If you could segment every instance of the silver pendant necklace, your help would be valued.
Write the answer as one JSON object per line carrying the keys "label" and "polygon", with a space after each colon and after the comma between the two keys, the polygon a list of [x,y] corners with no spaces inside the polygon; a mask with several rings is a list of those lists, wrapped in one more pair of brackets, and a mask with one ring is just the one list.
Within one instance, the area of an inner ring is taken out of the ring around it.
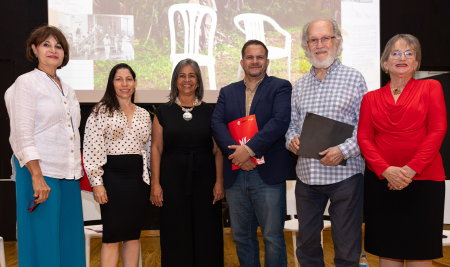
{"label": "silver pendant necklace", "polygon": [[198,103],[198,98],[196,97],[194,102],[192,108],[185,108],[182,106],[180,101],[178,97],[176,99],[176,103],[180,106],[185,113],[183,115],[183,119],[187,121],[190,121],[193,117],[192,113],[190,113]]}

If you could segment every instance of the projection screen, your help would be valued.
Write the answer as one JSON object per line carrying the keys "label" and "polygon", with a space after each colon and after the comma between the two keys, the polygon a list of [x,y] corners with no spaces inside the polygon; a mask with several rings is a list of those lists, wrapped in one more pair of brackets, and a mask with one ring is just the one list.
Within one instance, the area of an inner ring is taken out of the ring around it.
{"label": "projection screen", "polygon": [[247,39],[259,39],[269,47],[270,66],[268,70],[269,75],[287,79],[293,83],[312,68],[301,46],[302,27],[309,21],[320,18],[330,18],[336,20],[342,32],[343,38],[343,51],[341,60],[344,64],[357,69],[363,74],[370,91],[380,87],[379,0],[76,0],[48,0],[49,24],[59,27],[64,33],[70,44],[70,64],[57,72],[61,78],[75,89],[80,102],[98,102],[103,95],[111,68],[122,61],[128,64],[136,71],[138,82],[136,102],[147,103],[166,103],[172,70],[178,61],[184,58],[191,58],[200,63],[205,89],[205,101],[215,104],[220,88],[244,78],[240,68],[240,50]]}

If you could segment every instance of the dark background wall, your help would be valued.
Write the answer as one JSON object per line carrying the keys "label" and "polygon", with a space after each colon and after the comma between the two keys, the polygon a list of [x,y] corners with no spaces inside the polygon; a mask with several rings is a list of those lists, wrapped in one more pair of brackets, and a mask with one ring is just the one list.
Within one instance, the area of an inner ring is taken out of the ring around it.
{"label": "dark background wall", "polygon": [[[380,0],[380,27],[381,33],[380,40],[381,54],[386,44],[390,38],[399,33],[408,33],[417,37],[421,43],[422,49],[422,61],[420,70],[433,71],[450,71],[450,53],[445,53],[448,49],[450,41],[450,34],[448,34],[448,28],[450,25],[450,16],[447,14],[450,9],[450,1],[446,0]],[[381,85],[385,85],[389,80],[389,76],[383,73]]]}
{"label": "dark background wall", "polygon": [[[448,26],[450,26],[450,17],[447,12],[450,8],[450,0],[380,0],[380,27],[381,33],[380,40],[381,52],[389,39],[397,33],[409,33],[417,37],[422,45],[422,53],[423,57],[421,70],[434,71],[450,71],[450,53],[447,53],[450,42],[450,34],[448,34]],[[3,39],[0,43],[0,95],[3,96],[5,91],[14,81],[17,77],[35,68],[25,57],[26,42],[33,29],[47,23],[47,0],[15,0],[13,1],[2,1],[2,7],[0,11],[0,35]],[[9,123],[4,101],[0,100],[0,107],[0,163],[0,179],[9,179],[11,172],[9,161],[12,154],[8,139],[9,135]],[[0,230],[15,227],[15,196],[13,183],[0,183]],[[446,99],[447,107],[450,107],[450,74],[433,77],[442,83]],[[445,165],[450,162],[450,141],[447,137],[442,144],[441,152]],[[91,105],[85,103],[82,107],[83,120],[87,118]],[[380,78],[382,86],[390,79],[384,72]],[[14,238],[14,234],[0,232],[0,236],[6,236],[10,239]],[[84,122],[80,128],[82,133],[84,129]],[[150,108],[148,103],[143,107]],[[450,172],[450,168],[446,168],[446,172]],[[450,173],[446,173],[448,178]]]}

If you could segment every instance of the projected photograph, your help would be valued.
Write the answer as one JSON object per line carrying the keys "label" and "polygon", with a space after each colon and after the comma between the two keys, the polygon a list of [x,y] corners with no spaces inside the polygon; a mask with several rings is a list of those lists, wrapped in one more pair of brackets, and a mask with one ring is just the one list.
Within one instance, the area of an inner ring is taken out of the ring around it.
{"label": "projected photograph", "polygon": [[[129,0],[125,1],[94,1],[94,13],[103,14],[112,12],[133,15],[135,19],[135,54],[134,61],[130,63],[139,75],[140,89],[169,89],[172,68],[181,60],[188,57],[197,61],[201,67],[206,89],[218,89],[244,77],[239,64],[241,47],[248,39],[259,39],[269,47],[269,59],[271,59],[269,74],[291,80],[297,79],[302,73],[309,71],[310,65],[306,59],[300,45],[302,25],[317,16],[334,18],[340,23],[340,0],[307,1],[308,0],[222,1],[209,0],[205,1],[152,1]],[[116,62],[95,60],[94,67],[95,89],[105,89],[108,72]]]}
{"label": "projected photograph", "polygon": [[59,27],[65,35],[69,43],[71,55],[71,60],[133,60],[134,57],[134,25],[133,16],[125,15],[73,15],[59,14]]}
{"label": "projected photograph", "polygon": [[[372,18],[372,14],[378,14],[378,0],[341,0],[320,0],[120,0],[102,0],[80,1],[92,10],[92,14],[80,14],[66,7],[62,10],[55,10],[68,0],[49,0],[49,21],[62,29],[71,43],[71,63],[59,74],[73,78],[78,68],[85,71],[88,64],[93,69],[91,90],[105,90],[110,69],[119,62],[128,62],[136,72],[139,82],[139,90],[168,90],[173,69],[178,62],[186,58],[191,58],[197,61],[201,68],[203,81],[207,90],[217,90],[231,83],[242,79],[244,74],[239,64],[242,45],[249,39],[258,39],[265,43],[269,50],[270,63],[267,74],[289,80],[293,82],[310,70],[311,66],[301,47],[302,29],[306,22],[320,18],[330,18],[336,20],[342,31],[345,41],[349,35],[353,38],[351,42],[343,43],[352,50],[356,48],[357,37],[370,26],[375,37],[368,40],[371,44],[377,44],[378,29],[379,21],[378,17]],[[379,71],[379,63],[375,61],[379,54],[378,46],[369,51],[366,46],[366,55],[373,55],[369,64],[347,54],[342,56],[343,64],[347,60],[350,66],[358,68],[364,66],[373,78]],[[359,11],[371,14],[358,16]],[[344,16],[347,24],[344,29]],[[374,78],[375,84],[379,78]]]}

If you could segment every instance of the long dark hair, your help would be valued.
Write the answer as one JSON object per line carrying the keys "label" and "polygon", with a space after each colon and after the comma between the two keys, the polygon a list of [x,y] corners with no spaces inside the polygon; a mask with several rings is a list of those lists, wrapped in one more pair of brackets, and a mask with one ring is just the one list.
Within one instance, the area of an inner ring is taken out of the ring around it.
{"label": "long dark hair", "polygon": [[[114,112],[120,109],[120,106],[116,94],[114,86],[114,78],[117,70],[122,69],[129,69],[134,81],[136,79],[136,75],[132,68],[127,64],[123,63],[119,63],[112,68],[110,72],[106,89],[105,93],[103,97],[98,104],[97,104],[92,108],[91,113],[95,114],[97,117],[100,111],[110,117],[113,116]],[[134,103],[135,91],[131,98],[131,102]]]}

